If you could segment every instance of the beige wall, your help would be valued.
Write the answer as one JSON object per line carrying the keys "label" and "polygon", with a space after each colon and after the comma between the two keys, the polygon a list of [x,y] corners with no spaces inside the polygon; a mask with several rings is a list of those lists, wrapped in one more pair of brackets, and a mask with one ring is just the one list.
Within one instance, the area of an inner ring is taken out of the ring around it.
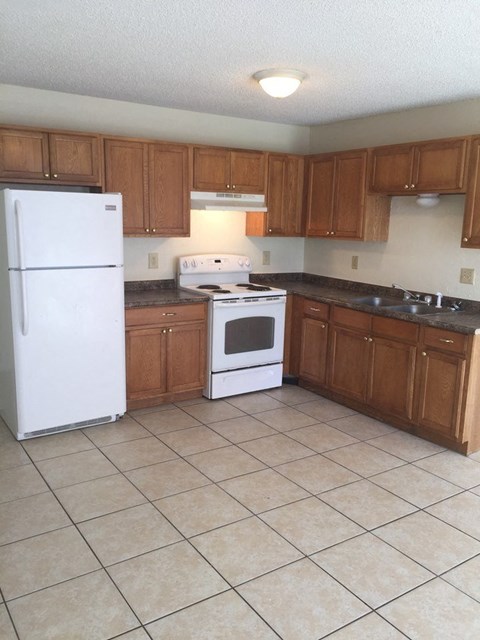
{"label": "beige wall", "polygon": [[[0,85],[0,123],[101,132],[120,135],[157,138],[166,140],[203,143],[297,153],[309,153],[309,127],[271,123],[191,112],[7,85]],[[250,255],[256,272],[303,271],[304,239],[249,238],[245,237],[245,214],[234,212],[192,212],[190,238],[148,239],[126,238],[124,242],[126,280],[173,278],[175,274],[175,258],[182,255],[220,251]],[[148,252],[159,252],[159,270],[148,269]],[[271,251],[271,266],[262,266],[262,249]]]}
{"label": "beige wall", "polygon": [[[430,210],[418,208],[413,197],[392,197],[389,240],[385,243],[365,243],[308,239],[305,243],[305,271],[330,276],[390,286],[395,281],[409,288],[431,293],[441,291],[449,295],[480,300],[480,250],[460,248],[464,201],[464,196],[440,196],[440,206]],[[442,106],[417,109],[311,128],[311,152],[317,152],[357,148],[393,143],[453,136],[480,132],[480,100],[472,100]],[[462,267],[474,268],[476,272],[475,286],[459,284],[459,274]],[[351,255],[359,255],[359,270],[351,270]]]}

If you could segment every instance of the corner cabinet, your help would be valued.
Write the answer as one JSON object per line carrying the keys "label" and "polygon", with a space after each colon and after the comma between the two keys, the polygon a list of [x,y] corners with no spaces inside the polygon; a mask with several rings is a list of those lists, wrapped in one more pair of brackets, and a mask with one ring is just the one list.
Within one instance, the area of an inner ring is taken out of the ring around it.
{"label": "corner cabinet", "polygon": [[205,380],[206,354],[206,303],[201,303],[184,304],[130,309],[126,309],[126,361],[127,383],[127,405],[129,409],[152,406],[162,403],[201,396]]}
{"label": "corner cabinet", "polygon": [[240,193],[263,194],[265,190],[265,153],[257,151],[237,150],[215,147],[206,147],[194,146],[193,151],[193,189],[200,191],[211,191],[215,192],[234,191]]}
{"label": "corner cabinet", "polygon": [[394,195],[404,195],[433,192],[437,193],[461,193],[466,191],[466,164],[469,146],[469,138],[455,138],[421,143],[384,146],[371,149],[369,153],[369,192]]}
{"label": "corner cabinet", "polygon": [[388,236],[390,201],[388,197],[367,195],[366,190],[367,160],[367,150],[361,150],[334,154],[324,154],[310,158],[308,164],[306,236],[371,241],[386,241]]}
{"label": "corner cabinet", "polygon": [[189,149],[187,145],[182,145],[115,138],[106,138],[104,142],[105,166],[105,186],[107,191],[120,192],[123,197],[124,235],[149,237],[154,236],[176,237],[189,236],[190,207],[189,184]]}
{"label": "corner cabinet", "polygon": [[0,180],[22,183],[83,185],[102,186],[100,136],[79,133],[47,132],[24,129],[11,129],[1,128],[0,133]]}
{"label": "corner cabinet", "polygon": [[303,235],[303,198],[304,176],[304,160],[303,156],[284,154],[276,154],[270,153],[268,157],[267,182],[266,194],[267,212],[246,212],[246,236],[297,237]]}

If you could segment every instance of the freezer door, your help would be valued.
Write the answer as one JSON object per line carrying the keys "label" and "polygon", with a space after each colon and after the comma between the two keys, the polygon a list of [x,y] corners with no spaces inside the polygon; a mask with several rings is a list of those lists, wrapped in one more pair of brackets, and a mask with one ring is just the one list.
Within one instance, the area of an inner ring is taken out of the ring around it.
{"label": "freezer door", "polygon": [[122,206],[121,194],[104,194],[48,192],[5,189],[1,194],[6,224],[9,268],[21,269],[74,267],[108,265],[123,265]]}
{"label": "freezer door", "polygon": [[126,409],[123,268],[86,269],[24,271],[25,303],[22,305],[21,272],[11,271],[14,354],[19,440],[27,433],[124,413]]}

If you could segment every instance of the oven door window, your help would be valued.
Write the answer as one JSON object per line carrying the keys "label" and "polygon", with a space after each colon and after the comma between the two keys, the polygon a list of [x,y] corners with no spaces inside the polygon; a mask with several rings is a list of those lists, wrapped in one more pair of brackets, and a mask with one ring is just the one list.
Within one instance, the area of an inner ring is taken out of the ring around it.
{"label": "oven door window", "polygon": [[250,352],[273,348],[275,336],[275,320],[273,317],[261,316],[245,317],[225,322],[225,336],[224,353],[227,355]]}

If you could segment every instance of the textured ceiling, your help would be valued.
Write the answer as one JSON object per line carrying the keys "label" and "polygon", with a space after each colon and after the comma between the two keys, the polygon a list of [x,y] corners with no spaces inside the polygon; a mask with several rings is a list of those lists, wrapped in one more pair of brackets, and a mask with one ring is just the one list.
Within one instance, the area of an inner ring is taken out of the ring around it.
{"label": "textured ceiling", "polygon": [[[4,83],[266,121],[311,125],[422,106],[480,97],[480,0],[41,0],[0,0],[0,81]],[[251,76],[256,70],[273,67],[299,68],[309,76],[295,95],[280,101],[267,96]]]}

